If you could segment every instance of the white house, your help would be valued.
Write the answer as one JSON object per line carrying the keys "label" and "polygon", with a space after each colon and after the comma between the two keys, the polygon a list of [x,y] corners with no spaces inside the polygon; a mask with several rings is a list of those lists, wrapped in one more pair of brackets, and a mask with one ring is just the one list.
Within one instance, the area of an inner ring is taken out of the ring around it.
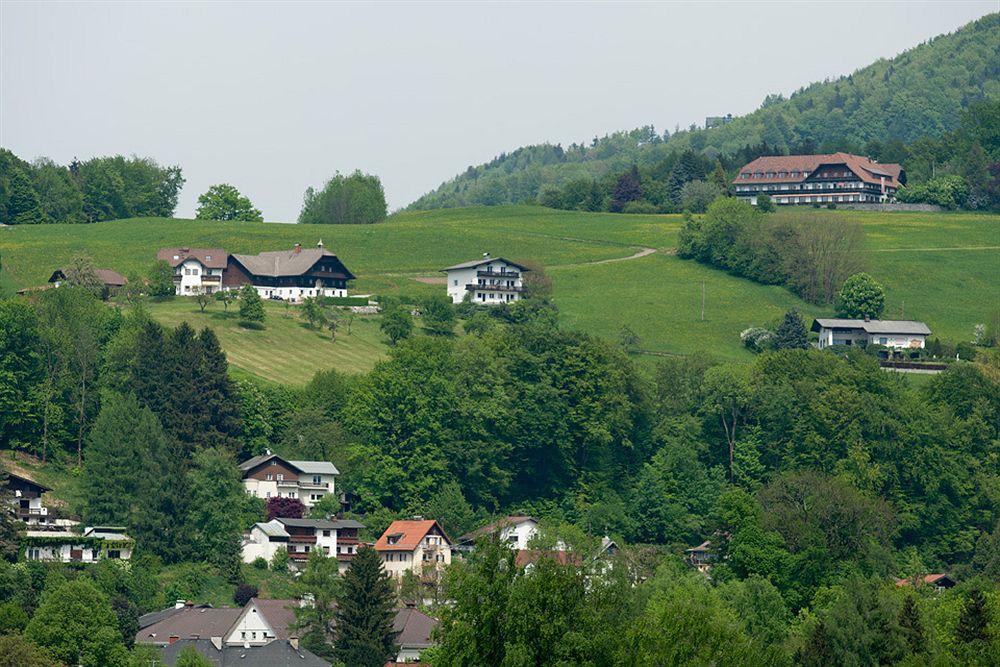
{"label": "white house", "polygon": [[63,530],[27,530],[23,539],[25,560],[72,563],[93,563],[106,558],[111,559],[130,560],[135,542],[124,533],[125,527],[96,526],[85,528],[82,534]]}
{"label": "white house", "polygon": [[192,296],[202,293],[212,293],[222,289],[223,272],[226,268],[229,255],[223,248],[198,248],[180,247],[160,249],[157,254],[157,260],[166,261],[173,269],[176,295]]}
{"label": "white house", "polygon": [[252,285],[263,298],[271,298],[297,302],[305,298],[322,296],[329,297],[347,297],[348,281],[356,278],[337,256],[324,248],[320,240],[315,248],[302,248],[299,243],[289,250],[263,252],[257,255],[234,254],[229,256],[223,284],[226,289],[238,289],[247,284]]}
{"label": "white house", "polygon": [[897,349],[924,349],[926,337],[932,333],[925,323],[919,321],[821,318],[813,320],[811,330],[818,333],[820,349],[835,345],[851,346],[862,345],[877,345]]}
{"label": "white house", "polygon": [[411,571],[418,576],[432,574],[450,564],[452,559],[452,543],[436,520],[415,519],[411,520],[394,521],[379,538],[375,544],[375,548],[382,557],[384,569],[395,578],[401,578],[406,571]]}
{"label": "white house", "polygon": [[268,452],[243,462],[240,466],[246,491],[249,495],[266,499],[274,497],[298,498],[306,507],[312,507],[326,495],[335,493],[335,479],[339,472],[332,463],[324,461],[287,460],[275,454]]}
{"label": "white house", "polygon": [[299,601],[287,599],[268,600],[253,597],[244,608],[224,637],[224,641],[227,645],[240,646],[259,646],[268,644],[276,639],[280,640],[295,639],[298,633],[294,628],[296,619],[294,609],[304,605]]}
{"label": "white house", "polygon": [[532,517],[523,515],[511,515],[498,520],[464,535],[459,538],[453,550],[461,552],[471,552],[478,538],[485,535],[499,534],[500,541],[505,543],[515,550],[527,550],[529,542],[534,538],[538,531],[538,521]]}
{"label": "white house", "polygon": [[501,257],[492,257],[486,252],[480,259],[451,266],[440,270],[447,275],[447,293],[454,303],[460,303],[467,298],[475,303],[491,305],[516,301],[520,299],[524,293],[523,273],[530,269]]}
{"label": "white house", "polygon": [[307,560],[311,552],[318,551],[326,556],[338,558],[340,572],[345,571],[356,554],[359,546],[358,530],[365,526],[357,521],[342,519],[337,520],[277,518],[271,521],[257,523],[243,536],[242,559],[248,564],[260,557],[270,561],[278,549],[286,549],[293,563],[301,563]]}

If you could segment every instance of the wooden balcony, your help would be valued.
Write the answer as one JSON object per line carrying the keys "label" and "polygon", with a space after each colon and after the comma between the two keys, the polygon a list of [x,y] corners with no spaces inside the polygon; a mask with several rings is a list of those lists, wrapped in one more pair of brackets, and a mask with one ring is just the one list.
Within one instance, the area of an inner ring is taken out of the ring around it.
{"label": "wooden balcony", "polygon": [[481,271],[477,271],[477,277],[507,279],[516,279],[520,278],[520,272],[512,272],[514,271],[507,272],[485,271],[479,270]]}
{"label": "wooden balcony", "polygon": [[465,290],[475,292],[477,291],[486,292],[492,291],[497,292],[505,292],[520,293],[526,291],[523,286],[491,285],[467,284]]}

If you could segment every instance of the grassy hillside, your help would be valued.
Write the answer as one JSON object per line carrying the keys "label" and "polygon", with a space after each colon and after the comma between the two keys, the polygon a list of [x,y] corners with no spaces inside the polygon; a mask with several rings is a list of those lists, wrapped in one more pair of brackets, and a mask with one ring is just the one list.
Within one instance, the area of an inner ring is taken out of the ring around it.
{"label": "grassy hillside", "polygon": [[[383,224],[363,226],[314,226],[157,219],[122,220],[92,225],[44,225],[1,228],[0,240],[3,268],[0,286],[7,291],[44,282],[52,270],[83,249],[97,264],[128,273],[147,268],[157,248],[172,245],[218,245],[239,253],[314,243],[320,238],[360,277],[351,292],[425,294],[443,291],[443,285],[419,281],[440,278],[439,268],[487,252],[543,264],[554,282],[554,298],[567,324],[613,339],[625,324],[641,335],[643,348],[655,353],[685,354],[704,349],[723,359],[748,359],[737,338],[742,328],[771,322],[792,306],[811,316],[832,312],[801,301],[783,288],[756,284],[671,255],[681,223],[680,216],[639,216],[569,212],[525,206],[461,209],[402,213]],[[871,272],[887,286],[887,316],[925,319],[938,336],[967,341],[975,324],[1000,305],[995,297],[1000,259],[1000,216],[959,213],[931,214],[815,211],[819,225],[824,218],[847,217],[862,222],[867,233]],[[296,384],[304,383],[317,369],[334,367],[353,372],[369,369],[385,350],[376,318],[356,317],[349,337],[343,328],[336,339],[304,327],[291,308],[268,302],[268,325],[262,332],[243,329],[214,302],[203,315],[191,299],[178,299],[149,306],[158,321],[215,327],[234,367],[268,379]],[[658,252],[627,260],[645,247]],[[701,319],[702,283],[705,287],[705,320]]]}
{"label": "grassy hillside", "polygon": [[566,148],[546,144],[521,147],[478,166],[473,166],[411,204],[414,209],[506,204],[534,200],[544,185],[560,185],[578,178],[592,179],[627,169],[630,165],[651,166],[661,162],[671,151],[689,149],[703,152],[712,159],[718,154],[735,155],[740,149],[765,143],[777,152],[787,152],[794,146],[809,145],[821,151],[849,150],[859,153],[868,142],[910,142],[924,136],[937,136],[958,126],[962,111],[974,100],[1000,97],[1000,45],[995,37],[1000,27],[1000,14],[992,13],[951,34],[940,36],[890,59],[883,59],[837,80],[814,83],[798,90],[787,99],[771,94],[757,111],[737,119],[723,127],[678,132],[665,139],[650,126],[612,134]]}

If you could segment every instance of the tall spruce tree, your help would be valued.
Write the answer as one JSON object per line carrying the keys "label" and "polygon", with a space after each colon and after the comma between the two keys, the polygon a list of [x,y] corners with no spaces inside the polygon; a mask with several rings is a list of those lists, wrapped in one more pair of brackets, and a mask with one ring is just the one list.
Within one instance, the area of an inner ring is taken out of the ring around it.
{"label": "tall spruce tree", "polygon": [[396,654],[395,637],[393,631],[394,606],[395,596],[388,574],[382,569],[381,556],[372,548],[366,547],[359,550],[344,578],[336,616],[335,647],[337,657],[345,664],[354,667],[381,667]]}
{"label": "tall spruce tree", "polygon": [[916,599],[914,595],[908,595],[904,601],[899,618],[899,623],[909,650],[912,654],[922,654],[926,646],[926,640],[920,612]]}
{"label": "tall spruce tree", "polygon": [[793,309],[786,312],[781,322],[775,332],[773,344],[776,349],[809,349],[808,337],[805,326],[801,316],[797,310]]}
{"label": "tall spruce tree", "polygon": [[224,448],[236,453],[240,447],[239,435],[241,431],[241,422],[234,384],[228,374],[228,364],[217,337],[213,330],[206,327],[199,333],[200,355],[200,363],[197,381],[197,404],[200,416],[198,429],[194,436],[195,442],[202,447],[212,446]]}
{"label": "tall spruce tree", "polygon": [[220,568],[232,582],[237,583],[240,577],[241,550],[240,537],[242,532],[241,517],[246,498],[239,470],[232,452],[221,448],[207,448],[196,452],[193,459],[193,467],[187,477],[190,497],[187,526],[191,536],[191,547],[199,554]]}
{"label": "tall spruce tree", "polygon": [[980,642],[986,642],[990,640],[989,628],[991,616],[985,597],[980,589],[974,589],[969,594],[961,611],[956,628],[956,637],[960,643],[965,644]]}

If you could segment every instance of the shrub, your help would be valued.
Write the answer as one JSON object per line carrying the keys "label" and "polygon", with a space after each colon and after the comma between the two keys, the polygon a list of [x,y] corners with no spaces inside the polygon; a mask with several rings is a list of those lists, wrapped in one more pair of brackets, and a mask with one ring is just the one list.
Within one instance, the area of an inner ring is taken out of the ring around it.
{"label": "shrub", "polygon": [[266,559],[260,556],[253,560],[251,564],[253,568],[260,570],[266,570],[268,567],[268,563]]}
{"label": "shrub", "polygon": [[765,213],[769,213],[775,211],[775,206],[770,196],[766,194],[759,194],[756,198],[756,202],[757,210]]}
{"label": "shrub", "polygon": [[302,518],[305,512],[305,506],[298,498],[278,497],[272,497],[267,500],[266,508],[268,521],[278,518],[291,518],[295,519]]}
{"label": "shrub", "polygon": [[685,183],[681,190],[681,205],[683,209],[695,213],[704,213],[712,202],[718,197],[722,195],[722,191],[716,184],[700,180],[696,180]]}
{"label": "shrub", "polygon": [[627,214],[652,214],[657,213],[657,207],[649,202],[639,200],[629,202],[622,208],[621,212]]}
{"label": "shrub", "polygon": [[280,548],[275,551],[271,561],[271,569],[275,572],[287,572],[290,559],[287,550],[284,548]]}
{"label": "shrub", "polygon": [[234,602],[241,607],[245,606],[251,599],[257,597],[259,591],[257,587],[246,583],[242,583],[235,587],[233,598]]}
{"label": "shrub", "polygon": [[770,347],[774,337],[774,333],[766,328],[760,327],[751,327],[741,332],[740,338],[746,348],[756,352],[764,351]]}

